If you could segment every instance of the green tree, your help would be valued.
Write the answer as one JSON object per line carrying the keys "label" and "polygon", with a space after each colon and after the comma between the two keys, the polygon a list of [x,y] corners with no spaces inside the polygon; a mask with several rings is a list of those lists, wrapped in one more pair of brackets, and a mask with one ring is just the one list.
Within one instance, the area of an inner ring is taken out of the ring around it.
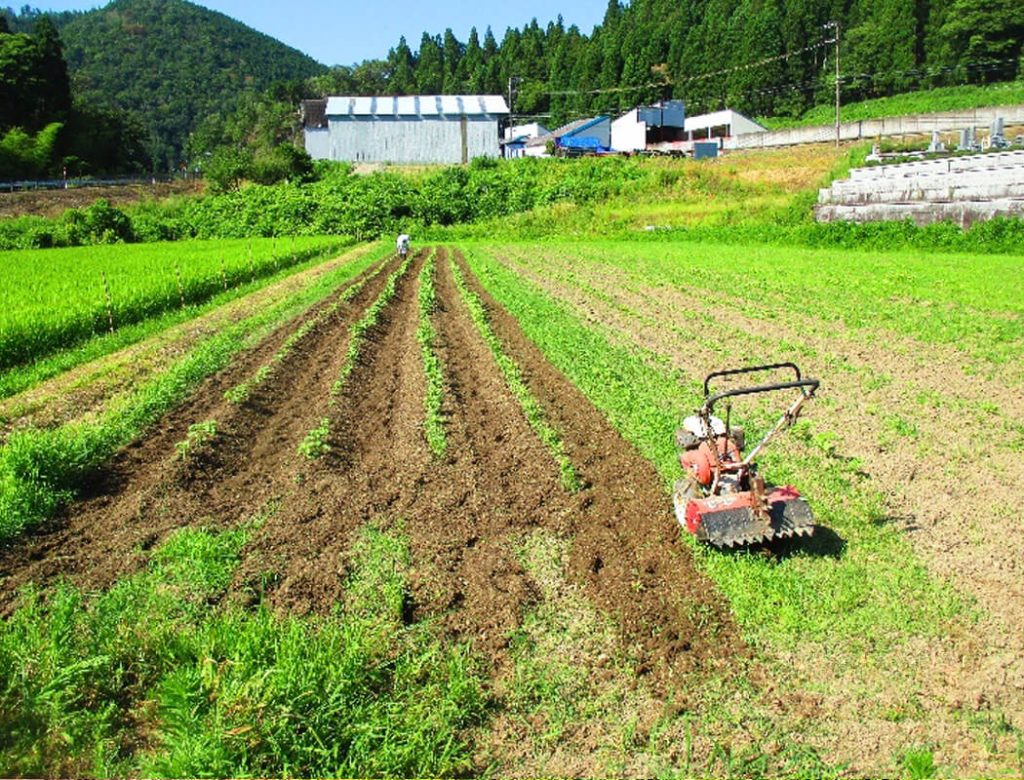
{"label": "green tree", "polygon": [[483,52],[481,47],[477,30],[474,26],[470,32],[464,55],[460,61],[457,73],[457,82],[459,86],[459,91],[469,94],[480,94],[484,92],[484,85],[485,77]]}
{"label": "green tree", "polygon": [[41,16],[36,23],[33,32],[33,39],[38,51],[37,69],[38,79],[36,98],[37,125],[54,120],[63,120],[67,118],[72,103],[69,77],[63,53],[63,45],[57,30],[49,16]]}
{"label": "green tree", "polygon": [[463,46],[455,37],[452,31],[449,27],[444,34],[442,48],[443,70],[443,93],[448,94],[457,94],[462,91],[459,73],[459,64],[463,57]]}
{"label": "green tree", "polygon": [[443,53],[440,41],[425,32],[422,37],[417,57],[416,76],[416,86],[419,94],[430,95],[441,94],[444,83],[444,70]]}
{"label": "green tree", "polygon": [[388,60],[390,68],[390,75],[388,91],[393,94],[404,95],[413,94],[416,89],[415,70],[413,56],[404,36],[402,36],[397,47],[389,52]]}
{"label": "green tree", "polygon": [[1020,61],[1024,39],[1024,17],[1019,2],[1011,0],[953,0],[940,34],[947,45],[953,64],[959,68],[960,78],[964,81],[993,81],[1003,78],[1010,78],[1020,73]]}

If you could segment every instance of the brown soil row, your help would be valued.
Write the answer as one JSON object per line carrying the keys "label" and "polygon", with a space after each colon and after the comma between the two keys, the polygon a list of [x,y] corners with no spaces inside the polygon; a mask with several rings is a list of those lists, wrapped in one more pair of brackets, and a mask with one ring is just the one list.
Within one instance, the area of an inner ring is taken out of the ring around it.
{"label": "brown soil row", "polygon": [[[556,463],[529,426],[459,296],[442,254],[437,270],[438,310],[435,316],[439,353],[446,371],[448,454],[443,461],[432,460],[422,433],[424,382],[416,330],[417,304],[413,272],[405,277],[331,418],[331,453],[305,474],[306,489],[259,532],[251,544],[241,580],[275,572],[271,601],[294,612],[328,610],[343,594],[347,554],[354,532],[369,521],[402,521],[409,536],[414,564],[411,612],[416,615],[439,615],[448,631],[489,654],[499,668],[506,662],[508,636],[537,597],[536,588],[516,558],[516,549],[530,529],[543,528],[574,538],[573,570],[589,598],[616,617],[642,668],[674,673],[713,664],[741,648],[723,604],[708,582],[694,571],[687,551],[680,546],[655,473],[527,342],[507,315],[490,306],[502,339],[510,345],[556,424],[564,428],[566,443],[589,487],[576,496],[562,489]],[[707,621],[712,628],[696,627],[697,619]]]}
{"label": "brown soil row", "polygon": [[370,246],[362,246],[346,252],[338,257],[287,277],[273,284],[106,357],[88,363],[61,374],[30,389],[0,401],[0,436],[13,428],[25,426],[48,427],[99,412],[119,396],[130,392],[140,383],[164,371],[198,341],[309,285],[341,265],[355,261],[369,251]]}
{"label": "brown soil row", "polygon": [[[145,559],[144,551],[159,543],[172,530],[186,525],[223,526],[259,513],[269,501],[288,492],[284,465],[293,454],[308,421],[309,399],[322,397],[335,377],[336,352],[343,354],[347,329],[382,288],[386,274],[377,274],[350,303],[346,304],[310,332],[242,407],[224,401],[223,394],[267,363],[288,336],[334,301],[331,297],[278,330],[223,371],[207,380],[187,403],[165,416],[148,435],[117,454],[87,489],[82,499],[24,538],[0,550],[0,610],[10,610],[16,589],[28,582],[44,583],[63,576],[86,589],[101,588],[139,567]],[[216,419],[220,432],[215,443],[185,463],[178,459],[174,444],[187,438],[189,424]]]}

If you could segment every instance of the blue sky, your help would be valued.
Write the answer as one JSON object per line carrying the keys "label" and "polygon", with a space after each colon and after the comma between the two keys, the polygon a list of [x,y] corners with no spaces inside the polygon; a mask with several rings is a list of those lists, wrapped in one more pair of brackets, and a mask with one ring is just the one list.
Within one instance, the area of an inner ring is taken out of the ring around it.
{"label": "blue sky", "polygon": [[[423,32],[440,35],[449,26],[460,41],[465,42],[471,27],[475,25],[482,35],[489,24],[500,43],[506,27],[522,27],[535,17],[544,26],[561,12],[566,25],[575,24],[587,35],[603,16],[608,0],[562,0],[557,7],[542,0],[521,0],[514,2],[491,0],[434,0],[428,3],[409,0],[371,0],[331,2],[327,0],[287,0],[283,2],[254,2],[250,0],[205,0],[198,4],[225,14],[308,54],[324,64],[351,64],[366,59],[384,57],[403,34],[415,52]],[[84,10],[104,6],[105,2],[93,0],[38,0],[31,4],[44,10]],[[22,3],[5,3],[19,8]]]}

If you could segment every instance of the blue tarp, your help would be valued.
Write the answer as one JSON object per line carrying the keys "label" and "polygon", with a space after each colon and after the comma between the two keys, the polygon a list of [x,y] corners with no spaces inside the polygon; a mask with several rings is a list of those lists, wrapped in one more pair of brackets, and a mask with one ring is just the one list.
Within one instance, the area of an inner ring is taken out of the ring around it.
{"label": "blue tarp", "polygon": [[572,137],[563,137],[559,141],[559,146],[570,149],[577,149],[597,151],[604,151],[608,149],[600,143],[600,139],[592,136]]}

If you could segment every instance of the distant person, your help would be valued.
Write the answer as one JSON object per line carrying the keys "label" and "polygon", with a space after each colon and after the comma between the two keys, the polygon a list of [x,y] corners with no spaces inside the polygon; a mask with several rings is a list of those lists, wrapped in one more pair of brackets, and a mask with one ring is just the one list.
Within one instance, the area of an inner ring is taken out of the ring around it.
{"label": "distant person", "polygon": [[410,242],[410,236],[404,233],[398,236],[396,244],[398,255],[404,259],[408,254]]}

